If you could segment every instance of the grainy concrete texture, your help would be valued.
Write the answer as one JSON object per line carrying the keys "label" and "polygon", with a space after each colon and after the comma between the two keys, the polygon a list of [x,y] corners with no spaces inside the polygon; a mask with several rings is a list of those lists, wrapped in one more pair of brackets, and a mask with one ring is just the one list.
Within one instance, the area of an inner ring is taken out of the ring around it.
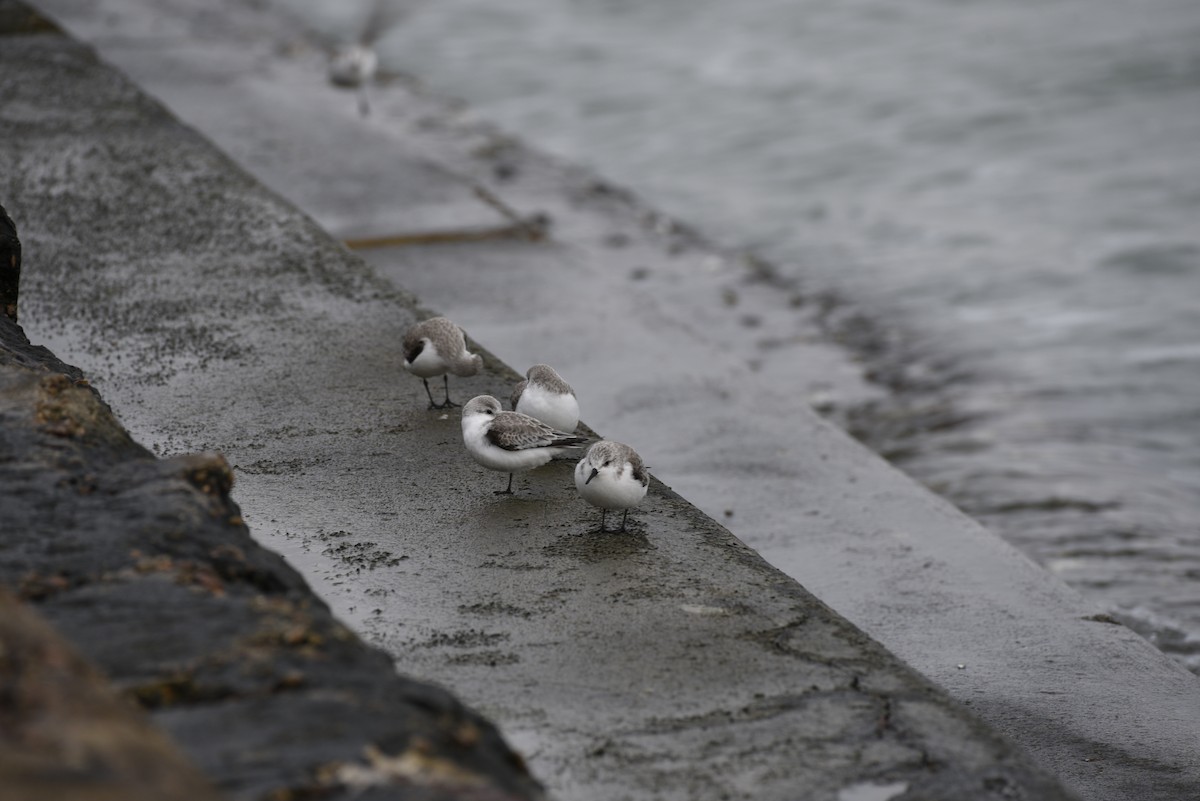
{"label": "grainy concrete texture", "polygon": [[[541,770],[566,798],[836,797],[839,790],[871,779],[903,784],[924,798],[997,797],[1066,798],[1060,788],[1002,740],[661,484],[644,508],[640,534],[596,537],[583,521],[564,464],[531,478],[521,498],[500,503],[458,446],[458,420],[427,412],[395,368],[395,344],[418,311],[307,220],[280,203],[77,44],[54,35],[5,40],[0,98],[0,164],[25,243],[27,270],[40,276],[27,290],[115,362],[132,358],[134,375],[109,376],[152,392],[167,424],[210,438],[258,482],[257,501],[320,539],[334,562],[368,575],[381,613],[411,633],[391,647],[399,663],[484,701],[506,725],[536,739]],[[469,719],[448,697],[394,687],[352,670],[337,654],[353,638],[302,592],[300,579],[269,553],[252,548],[237,509],[228,501],[232,472],[216,454],[152,460],[110,422],[93,394],[67,376],[16,371],[9,393],[15,414],[38,407],[45,421],[24,431],[66,463],[69,479],[50,482],[22,458],[6,484],[13,525],[5,538],[6,576],[91,658],[125,681],[218,785],[243,798],[262,797],[278,780],[279,762],[312,764],[310,751],[337,737],[350,761],[371,741],[385,754],[360,770],[382,772],[455,743],[486,755],[487,728]],[[368,693],[372,688],[425,709],[421,734],[440,740],[422,750],[411,735],[391,744],[367,728],[401,727],[403,715]],[[460,393],[503,385],[513,374],[491,359],[484,374],[459,384]],[[172,507],[181,492],[198,496],[189,521]]]}
{"label": "grainy concrete texture", "polygon": [[[784,282],[753,256],[719,249],[586,171],[553,162],[474,119],[470,111],[392,79],[371,87],[372,114],[362,118],[354,96],[327,86],[323,52],[270,4],[199,0],[42,0],[76,31],[264,182],[342,239],[396,238],[410,245],[363,251],[379,275],[459,321],[503,359],[522,370],[536,361],[556,365],[581,395],[585,420],[607,435],[634,444],[656,473],[765,557],[1019,745],[1082,797],[1099,801],[1191,798],[1200,784],[1200,682],[994,536],[811,414],[806,402],[847,404],[878,393],[830,339],[873,342],[871,323],[835,299]],[[388,570],[371,572],[378,584],[345,580],[353,565],[329,567],[319,552],[330,532],[356,529],[271,514],[273,481],[244,471],[240,492],[257,500],[247,515],[256,534],[288,552],[342,617],[392,649],[411,636],[371,595],[388,589]],[[547,212],[554,220],[548,241],[411,245],[450,230],[473,232],[508,222],[472,191],[483,184],[521,213]],[[117,386],[127,421],[141,438],[168,452],[211,445],[205,434],[161,419],[162,404],[124,379]],[[59,340],[52,313],[33,321],[41,338],[72,354],[81,351],[78,337]],[[90,362],[112,376],[129,370],[91,344]],[[485,387],[503,397],[509,387]]]}
{"label": "grainy concrete texture", "polygon": [[[733,460],[743,475],[717,475],[694,497],[709,510],[738,497],[736,522],[763,520],[778,537],[754,546],[838,606],[1029,749],[1087,798],[1184,798],[1194,784],[1195,681],[1121,627],[1083,620],[1088,608],[1033,565],[808,412],[805,390],[760,395],[788,412],[788,433],[750,430],[732,405],[761,387],[742,354],[716,351],[708,375],[678,375],[670,355],[746,340],[736,298],[780,291],[754,261],[731,259],[592,177],[550,163],[398,86],[380,88],[369,121],[358,117],[353,98],[325,88],[321,54],[298,47],[279,18],[242,3],[46,0],[49,8],[274,187],[344,238],[488,228],[508,222],[472,190],[486,179],[512,207],[554,215],[551,240],[475,242],[372,253],[374,273],[70,43],[34,37],[6,61],[22,69],[22,88],[0,83],[0,134],[21,130],[0,146],[1,199],[18,219],[26,245],[21,317],[34,338],[83,367],[137,438],[166,453],[219,449],[235,467],[237,497],[254,534],[299,567],[340,616],[390,652],[403,672],[437,680],[497,721],[555,795],[565,798],[1056,798],[1066,793],[957,707],[695,509],[656,483],[629,538],[596,537],[594,511],[575,498],[567,465],[555,464],[519,480],[516,499],[494,498],[505,477],[480,470],[461,452],[456,415],[425,412],[421,384],[400,372],[399,335],[419,314],[412,290],[518,360],[555,363],[582,392],[585,419],[637,447],[663,473]],[[559,333],[563,321],[599,329],[670,390],[661,398],[642,377],[631,395],[590,350]],[[799,331],[752,355],[810,388],[812,373],[837,364],[801,318]],[[505,397],[515,374],[491,357],[484,375],[451,383],[457,398],[485,391]],[[664,296],[707,291],[718,306],[702,318],[680,319]],[[720,433],[706,453],[664,421],[715,420]],[[657,330],[640,329],[597,297],[623,301],[663,321]],[[767,469],[736,450],[747,439],[778,461]],[[767,331],[805,300],[789,291]]]}
{"label": "grainy concrete texture", "polygon": [[[401,669],[433,678],[484,704],[507,729],[520,732],[541,774],[563,798],[834,798],[866,787],[900,788],[919,798],[1067,798],[1066,793],[1017,751],[678,496],[656,484],[633,535],[596,536],[561,463],[523,481],[521,496],[504,502],[460,449],[457,418],[425,411],[419,384],[398,373],[395,344],[419,311],[305,218],[284,205],[75,42],[57,35],[7,37],[0,60],[0,174],[25,246],[25,302],[54,318],[126,409],[152,416],[190,443],[205,438],[232,459],[259,511],[309,534],[344,580],[360,582],[401,637],[388,644]],[[396,677],[380,680],[381,656],[356,667],[340,651],[359,647],[276,556],[254,548],[229,494],[233,471],[215,454],[153,460],[116,427],[95,395],[71,377],[14,366],[5,370],[14,460],[6,464],[5,576],[87,655],[126,686],[218,785],[239,798],[303,796],[306,785],[279,790],[280,772],[345,790],[376,775],[433,776],[427,794],[486,775],[504,790],[528,789],[488,728],[446,696]],[[512,381],[513,372],[489,358],[484,374],[458,383],[459,393],[493,390]],[[313,751],[336,763],[314,771]]]}

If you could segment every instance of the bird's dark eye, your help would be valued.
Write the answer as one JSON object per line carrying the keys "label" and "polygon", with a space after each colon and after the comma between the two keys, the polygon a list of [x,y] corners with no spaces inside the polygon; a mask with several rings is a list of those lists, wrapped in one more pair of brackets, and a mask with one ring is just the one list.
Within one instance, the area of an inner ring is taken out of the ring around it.
{"label": "bird's dark eye", "polygon": [[494,410],[488,409],[487,408],[486,413],[490,415],[494,415],[495,414]]}

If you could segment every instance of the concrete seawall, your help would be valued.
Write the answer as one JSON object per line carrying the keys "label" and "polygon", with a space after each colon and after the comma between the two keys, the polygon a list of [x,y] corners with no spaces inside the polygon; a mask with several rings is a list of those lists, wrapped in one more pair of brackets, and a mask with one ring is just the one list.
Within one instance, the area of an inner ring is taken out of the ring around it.
{"label": "concrete seawall", "polygon": [[[23,314],[35,339],[80,365],[136,436],[164,452],[220,450],[238,475],[234,491],[254,534],[301,568],[338,614],[389,652],[402,672],[438,681],[498,722],[554,794],[566,798],[854,798],[1067,797],[1067,793],[1012,746],[670,490],[656,483],[631,537],[597,537],[562,464],[531,475],[511,502],[492,498],[494,474],[485,474],[461,453],[456,416],[425,412],[420,384],[399,373],[396,346],[405,327],[425,312],[408,293],[374,272],[73,41],[40,32],[3,40],[4,81],[0,98],[0,197],[17,219],[26,245]],[[824,458],[824,538],[860,525],[841,480],[861,481],[881,503],[908,509],[905,520],[942,520],[935,537],[961,538],[950,565],[994,549],[984,534],[810,417],[802,427]],[[404,178],[388,185],[418,230],[445,223],[468,229],[502,223],[459,176],[395,143]],[[516,261],[572,263],[570,229],[558,228],[559,244],[536,255],[520,242],[483,242],[405,255],[414,289],[436,277]],[[1151,774],[1165,799],[1189,786],[1194,769],[1169,755],[1149,767],[1111,758],[1119,792]],[[456,395],[503,394],[515,374],[490,355],[484,374],[454,384]],[[218,784],[250,798],[203,750],[172,733]],[[1054,584],[1024,562],[1023,584],[1057,600]],[[219,70],[221,60],[186,36],[176,44]],[[1158,665],[1118,637],[1116,651]]]}
{"label": "concrete seawall", "polygon": [[[539,765],[566,797],[792,797],[835,798],[840,790],[872,779],[933,797],[960,797],[1000,788],[1034,798],[1067,797],[1020,754],[688,504],[658,484],[641,515],[641,533],[626,537],[590,536],[560,465],[530,479],[525,497],[502,503],[457,446],[457,420],[426,412],[411,383],[399,385],[393,345],[418,311],[305,219],[283,205],[77,45],[61,36],[37,35],[5,40],[4,69],[22,79],[4,86],[3,169],[26,249],[24,302],[54,305],[109,359],[134,358],[140,393],[171,393],[160,417],[214,441],[250,475],[257,503],[300,528],[313,525],[351,575],[374,588],[381,616],[397,616],[415,635],[391,648],[400,666],[466,689],[537,750]],[[412,716],[382,714],[384,698],[410,699],[451,737],[464,726],[489,731],[448,699],[424,703],[411,690],[380,688],[374,715],[339,721],[318,687],[342,695],[357,683],[345,663],[313,655],[348,639],[317,602],[299,600],[301,581],[274,556],[251,547],[236,507],[225,506],[232,476],[221,457],[131,458],[164,485],[117,467],[87,467],[110,440],[140,450],[105,418],[92,393],[67,376],[16,375],[19,386],[52,383],[84,410],[53,415],[66,433],[34,427],[32,437],[62,437],[95,485],[78,516],[99,521],[107,510],[140,520],[72,533],[58,519],[40,520],[37,508],[71,509],[66,496],[34,503],[5,539],[20,554],[68,533],[77,546],[33,569],[49,590],[24,594],[90,657],[130,689],[217,783],[236,797],[264,797],[272,761],[302,760],[334,733],[356,744],[342,758],[361,757],[364,740],[402,764],[371,727]],[[281,631],[249,653],[238,652],[230,600],[242,595],[235,578],[257,586],[248,599],[251,631]],[[310,734],[312,744],[264,750],[265,698],[289,712],[281,724]],[[201,504],[203,529],[182,530],[155,507],[190,483]],[[513,374],[491,359],[486,373],[458,384],[460,394],[496,389]],[[10,561],[6,582],[19,582],[30,566],[30,555]],[[254,604],[268,575],[281,604]],[[62,483],[32,478],[26,483],[62,494]],[[382,758],[361,768],[387,774]],[[103,552],[105,531],[121,539]]]}

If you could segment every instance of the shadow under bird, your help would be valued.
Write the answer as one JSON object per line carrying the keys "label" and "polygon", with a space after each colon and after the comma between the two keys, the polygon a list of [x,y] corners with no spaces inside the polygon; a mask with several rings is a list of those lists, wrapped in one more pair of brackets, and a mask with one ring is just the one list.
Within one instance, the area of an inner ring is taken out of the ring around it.
{"label": "shadow under bird", "polygon": [[532,417],[560,431],[573,432],[579,423],[579,405],[574,391],[554,369],[544,364],[536,364],[529,368],[524,379],[516,385],[511,396],[511,402],[514,410]]}
{"label": "shadow under bird", "polygon": [[605,532],[606,515],[609,510],[623,510],[621,526],[613,532],[624,532],[629,509],[639,504],[646,495],[649,483],[649,476],[641,458],[630,446],[610,440],[602,440],[593,444],[576,466],[574,474],[576,487],[581,497],[591,505],[601,508],[602,512],[600,531]]}
{"label": "shadow under bird", "polygon": [[491,470],[510,473],[507,488],[494,494],[512,494],[513,473],[531,470],[547,463],[554,457],[586,442],[586,438],[559,431],[527,415],[512,411],[504,411],[499,401],[490,395],[482,395],[471,399],[463,408],[461,421],[464,445],[477,463]]}
{"label": "shadow under bird", "polygon": [[[482,357],[467,350],[465,331],[445,317],[435,317],[412,326],[406,331],[402,344],[404,356],[403,368],[408,372],[422,379],[429,398],[429,409],[443,409],[460,405],[450,399],[448,387],[448,372],[460,377],[476,375],[482,367]],[[445,399],[441,404],[435,403],[427,379],[438,375],[443,376]]]}

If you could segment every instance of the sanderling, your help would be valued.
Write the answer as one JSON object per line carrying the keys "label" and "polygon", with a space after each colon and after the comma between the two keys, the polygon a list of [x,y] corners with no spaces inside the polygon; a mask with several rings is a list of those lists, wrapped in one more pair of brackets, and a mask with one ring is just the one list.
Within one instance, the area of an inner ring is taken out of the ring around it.
{"label": "sanderling", "polygon": [[511,411],[503,411],[500,402],[490,395],[481,395],[472,399],[463,407],[462,418],[463,441],[469,453],[481,465],[492,470],[509,473],[508,487],[495,494],[511,494],[513,473],[526,471],[545,464],[553,457],[585,442],[586,438],[558,431],[527,415]]}
{"label": "sanderling", "polygon": [[367,92],[367,86],[375,76],[378,66],[378,58],[373,45],[397,24],[404,11],[394,0],[375,0],[367,15],[357,42],[342,45],[332,48],[329,56],[328,75],[330,82],[336,86],[359,90],[359,112],[364,116],[369,114],[370,108]]}
{"label": "sanderling", "polygon": [[593,444],[576,466],[574,475],[576,487],[582,498],[590,504],[602,508],[601,532],[605,531],[605,519],[608,510],[624,509],[620,528],[614,531],[624,531],[629,508],[638,505],[647,493],[649,478],[646,468],[638,454],[630,446],[614,441],[602,440]]}
{"label": "sanderling", "polygon": [[527,371],[526,378],[515,386],[511,398],[514,410],[535,418],[560,431],[573,432],[579,423],[579,407],[574,391],[553,368],[543,364],[536,364]]}
{"label": "sanderling", "polygon": [[[404,356],[403,368],[408,372],[422,378],[429,398],[429,409],[442,409],[458,405],[450,400],[448,390],[448,372],[463,377],[475,375],[482,368],[482,356],[467,351],[464,331],[445,317],[435,317],[412,326],[406,332],[402,344]],[[444,380],[445,402],[436,405],[426,379],[441,374]]]}
{"label": "sanderling", "polygon": [[337,86],[348,88],[359,88],[369,81],[375,75],[378,65],[378,57],[370,46],[358,43],[352,43],[337,48],[330,56],[328,72],[330,82]]}

